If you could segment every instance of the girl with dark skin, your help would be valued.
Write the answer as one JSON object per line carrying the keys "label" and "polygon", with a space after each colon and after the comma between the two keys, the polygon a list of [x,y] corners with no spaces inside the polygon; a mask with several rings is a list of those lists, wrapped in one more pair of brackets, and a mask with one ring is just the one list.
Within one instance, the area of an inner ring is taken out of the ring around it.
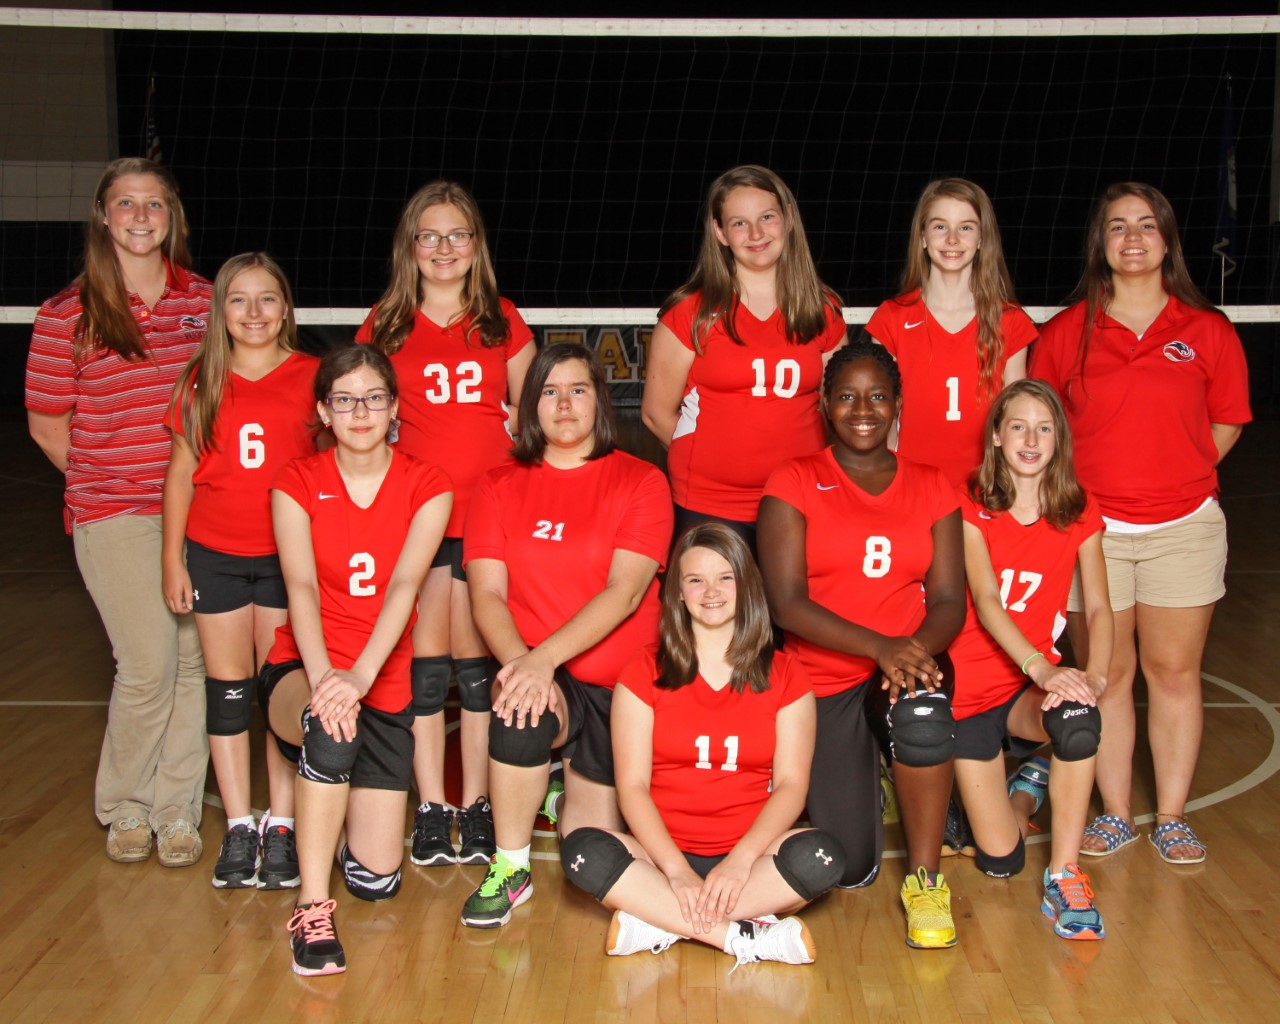
{"label": "girl with dark skin", "polygon": [[891,751],[911,871],[901,892],[908,915],[908,943],[918,948],[949,946],[956,942],[947,888],[937,869],[952,774],[953,725],[948,702],[953,686],[946,650],[964,621],[965,585],[961,523],[956,497],[939,470],[900,458],[888,447],[889,432],[901,409],[900,378],[890,353],[867,340],[836,352],[825,375],[822,406],[835,438],[830,449],[783,464],[767,484],[759,518],[761,564],[774,620],[787,632],[787,645],[810,671],[818,698],[818,734],[808,802],[812,824],[836,833],[850,855],[843,885],[867,885],[876,875],[883,846],[876,737]]}

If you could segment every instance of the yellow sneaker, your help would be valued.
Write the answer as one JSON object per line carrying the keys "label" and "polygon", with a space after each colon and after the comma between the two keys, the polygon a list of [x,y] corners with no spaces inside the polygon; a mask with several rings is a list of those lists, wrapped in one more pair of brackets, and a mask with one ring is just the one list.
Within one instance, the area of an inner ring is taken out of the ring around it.
{"label": "yellow sneaker", "polygon": [[915,949],[946,948],[955,945],[957,938],[950,907],[950,892],[941,873],[937,874],[935,883],[930,885],[927,871],[922,866],[915,874],[907,877],[904,882],[900,894],[907,917],[907,944]]}

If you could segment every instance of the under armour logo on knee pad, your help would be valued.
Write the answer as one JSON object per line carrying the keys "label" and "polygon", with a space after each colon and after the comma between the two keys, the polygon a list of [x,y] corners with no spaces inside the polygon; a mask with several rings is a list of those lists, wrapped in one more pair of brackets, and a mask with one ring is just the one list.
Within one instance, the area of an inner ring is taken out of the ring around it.
{"label": "under armour logo on knee pad", "polygon": [[585,859],[580,853],[570,866],[573,871],[578,872],[583,864],[585,864]]}
{"label": "under armour logo on knee pad", "polygon": [[830,865],[833,858],[825,854],[824,848],[821,848],[816,851],[815,856],[823,861],[825,865]]}

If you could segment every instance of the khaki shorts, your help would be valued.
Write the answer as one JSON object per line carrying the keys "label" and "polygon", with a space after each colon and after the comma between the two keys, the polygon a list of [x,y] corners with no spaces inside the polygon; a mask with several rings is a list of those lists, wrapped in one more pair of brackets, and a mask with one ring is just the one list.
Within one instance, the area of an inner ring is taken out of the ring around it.
{"label": "khaki shorts", "polygon": [[[1217,501],[1207,505],[1185,520],[1150,532],[1135,534],[1104,533],[1102,543],[1106,564],[1111,607],[1117,612],[1132,608],[1137,603],[1155,607],[1183,608],[1209,605],[1219,600],[1225,593],[1224,578],[1227,550],[1225,518]],[[1068,610],[1074,612],[1084,611],[1078,568],[1070,591]]]}

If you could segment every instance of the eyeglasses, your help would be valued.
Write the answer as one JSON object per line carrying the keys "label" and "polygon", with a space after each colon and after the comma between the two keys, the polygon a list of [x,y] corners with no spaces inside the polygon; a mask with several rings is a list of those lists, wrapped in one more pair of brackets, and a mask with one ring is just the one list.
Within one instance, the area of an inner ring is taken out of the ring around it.
{"label": "eyeglasses", "polygon": [[457,231],[444,235],[429,231],[418,232],[413,236],[416,243],[422,249],[434,249],[438,247],[442,240],[447,240],[453,249],[465,249],[471,245],[474,237],[474,232],[466,231]]}
{"label": "eyeglasses", "polygon": [[393,399],[392,395],[386,392],[376,392],[361,396],[342,393],[330,395],[324,399],[324,403],[335,413],[344,414],[352,413],[358,405],[363,405],[368,412],[373,413],[387,411]]}

